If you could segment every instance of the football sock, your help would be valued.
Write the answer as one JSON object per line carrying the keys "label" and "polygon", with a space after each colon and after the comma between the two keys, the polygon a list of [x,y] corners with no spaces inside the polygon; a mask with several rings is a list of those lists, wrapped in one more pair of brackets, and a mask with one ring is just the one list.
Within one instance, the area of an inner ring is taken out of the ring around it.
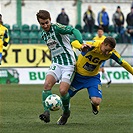
{"label": "football sock", "polygon": [[107,73],[108,72],[104,72],[102,73],[103,77],[107,80],[108,83],[110,80],[110,79]]}
{"label": "football sock", "polygon": [[44,111],[48,111],[50,110],[46,107],[45,103],[45,100],[48,96],[52,94],[51,90],[43,90],[42,93],[42,101],[44,109]]}
{"label": "football sock", "polygon": [[67,93],[67,94],[61,97],[62,101],[63,107],[64,112],[68,112],[69,110],[70,97],[69,93]]}

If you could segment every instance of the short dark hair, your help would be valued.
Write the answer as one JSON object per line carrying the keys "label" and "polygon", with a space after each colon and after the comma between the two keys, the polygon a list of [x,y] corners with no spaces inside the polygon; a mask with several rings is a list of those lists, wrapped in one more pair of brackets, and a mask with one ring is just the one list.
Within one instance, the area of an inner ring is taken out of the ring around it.
{"label": "short dark hair", "polygon": [[0,14],[0,17],[2,17],[2,14]]}
{"label": "short dark hair", "polygon": [[99,25],[98,30],[103,30],[104,32],[104,30],[102,26],[100,26]]}
{"label": "short dark hair", "polygon": [[104,41],[105,44],[109,44],[111,46],[109,47],[115,48],[116,44],[116,42],[114,38],[109,36],[105,38]]}
{"label": "short dark hair", "polygon": [[36,14],[38,22],[39,22],[39,18],[44,19],[42,20],[49,19],[51,20],[50,13],[48,11],[44,10],[38,10],[40,11]]}

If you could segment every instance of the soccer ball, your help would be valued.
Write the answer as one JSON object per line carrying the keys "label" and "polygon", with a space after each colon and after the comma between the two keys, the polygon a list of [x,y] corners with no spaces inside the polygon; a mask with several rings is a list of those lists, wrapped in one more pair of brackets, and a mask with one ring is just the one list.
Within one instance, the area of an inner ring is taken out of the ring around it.
{"label": "soccer ball", "polygon": [[46,98],[45,103],[46,107],[50,109],[51,111],[55,111],[59,110],[62,106],[62,101],[60,97],[56,94],[52,94],[50,95]]}

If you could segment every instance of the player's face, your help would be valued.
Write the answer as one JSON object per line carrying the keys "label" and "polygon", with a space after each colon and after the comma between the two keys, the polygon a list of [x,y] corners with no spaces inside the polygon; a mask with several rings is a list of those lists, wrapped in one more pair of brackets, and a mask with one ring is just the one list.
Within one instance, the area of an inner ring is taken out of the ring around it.
{"label": "player's face", "polygon": [[102,43],[100,48],[102,53],[102,54],[107,55],[113,50],[113,48],[109,46],[111,45],[109,44]]}
{"label": "player's face", "polygon": [[102,37],[103,33],[103,30],[98,30],[97,33],[99,37]]}
{"label": "player's face", "polygon": [[50,30],[51,23],[50,19],[46,19],[44,20],[40,18],[39,17],[39,22],[41,27],[47,32]]}

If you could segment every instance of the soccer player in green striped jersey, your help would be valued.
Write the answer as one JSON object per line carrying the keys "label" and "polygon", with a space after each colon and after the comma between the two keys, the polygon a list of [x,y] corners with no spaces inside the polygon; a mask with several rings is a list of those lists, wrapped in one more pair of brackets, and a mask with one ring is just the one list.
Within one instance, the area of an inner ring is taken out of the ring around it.
{"label": "soccer player in green striped jersey", "polygon": [[[39,116],[40,119],[47,123],[48,122],[50,122],[50,112],[48,108],[47,108],[45,104],[45,100],[51,93],[52,95],[52,88],[57,81],[60,81],[60,85],[59,89],[63,105],[63,113],[57,122],[58,125],[64,125],[67,121],[70,115],[69,104],[70,98],[68,92],[68,88],[69,90],[70,86],[74,72],[76,62],[76,58],[73,50],[71,44],[69,37],[70,35],[74,35],[77,40],[82,44],[83,42],[81,33],[76,29],[71,26],[65,26],[58,23],[55,24],[51,23],[51,19],[50,14],[48,11],[44,10],[38,10],[40,11],[36,14],[37,18],[38,21],[43,30],[42,33],[42,37],[44,41],[47,45],[51,52],[52,59],[52,63],[47,73],[44,85],[44,89],[42,93],[42,98],[44,109],[44,113]],[[83,45],[77,45],[76,48],[81,49],[83,49]]]}

